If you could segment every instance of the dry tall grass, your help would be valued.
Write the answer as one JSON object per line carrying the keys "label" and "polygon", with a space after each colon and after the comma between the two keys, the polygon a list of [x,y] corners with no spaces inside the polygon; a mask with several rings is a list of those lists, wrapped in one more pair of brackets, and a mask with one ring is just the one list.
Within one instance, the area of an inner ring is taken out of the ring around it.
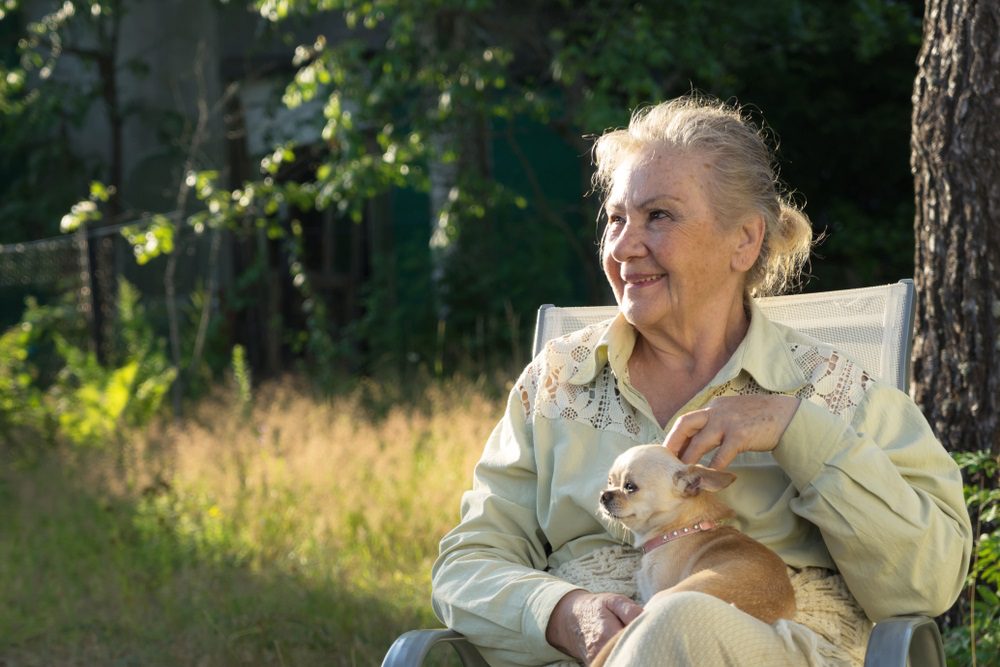
{"label": "dry tall grass", "polygon": [[[416,401],[390,407],[376,419],[364,397],[380,391],[376,384],[335,399],[317,400],[290,381],[263,386],[247,411],[229,393],[201,403],[189,418],[133,438],[122,452],[61,455],[15,473],[7,468],[0,475],[0,510],[15,518],[0,535],[0,558],[23,569],[0,566],[0,664],[377,664],[392,637],[405,628],[435,623],[429,608],[429,573],[440,537],[457,520],[459,497],[502,406],[478,386],[462,382],[427,387]],[[17,576],[23,585],[4,584],[4,576]]]}

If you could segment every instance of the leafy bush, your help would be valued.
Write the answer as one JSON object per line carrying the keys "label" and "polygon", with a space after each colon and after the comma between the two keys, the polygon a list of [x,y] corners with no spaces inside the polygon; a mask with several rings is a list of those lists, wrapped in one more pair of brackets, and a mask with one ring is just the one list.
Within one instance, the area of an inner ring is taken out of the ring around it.
{"label": "leafy bush", "polygon": [[29,360],[33,334],[33,326],[28,318],[0,335],[0,436],[5,440],[14,441],[12,434],[28,429],[36,429],[45,424],[44,394],[35,383],[37,372]]}
{"label": "leafy bush", "polygon": [[137,427],[148,423],[157,412],[176,374],[166,354],[162,340],[155,336],[140,304],[138,290],[122,279],[119,283],[115,354],[104,365],[86,345],[79,316],[71,306],[60,304],[42,306],[30,298],[22,321],[0,336],[0,435],[15,443],[23,432],[30,431],[46,440],[63,439],[77,446],[104,447],[122,437],[122,427]]}
{"label": "leafy bush", "polygon": [[985,451],[956,453],[955,458],[964,471],[967,482],[964,488],[968,506],[976,528],[977,540],[974,548],[973,559],[968,579],[968,594],[959,603],[959,623],[945,631],[944,640],[949,665],[974,665],[984,667],[1000,666],[1000,563],[1000,477],[998,473],[1000,458]]}

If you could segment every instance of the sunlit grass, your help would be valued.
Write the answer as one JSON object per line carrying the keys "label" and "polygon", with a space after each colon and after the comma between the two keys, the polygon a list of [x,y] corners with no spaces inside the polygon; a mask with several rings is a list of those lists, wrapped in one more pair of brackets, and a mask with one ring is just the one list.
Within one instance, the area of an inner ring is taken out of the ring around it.
{"label": "sunlit grass", "polygon": [[[231,665],[377,665],[394,637],[405,629],[438,625],[429,607],[429,574],[440,536],[456,521],[460,492],[468,485],[473,464],[500,411],[499,403],[468,382],[425,387],[418,400],[396,405],[375,384],[336,399],[318,400],[288,382],[262,388],[246,412],[230,392],[202,402],[183,423],[163,425],[129,438],[122,450],[103,452],[51,452],[32,461],[4,460],[0,474],[0,665]],[[369,407],[373,394],[382,408],[376,418]]]}

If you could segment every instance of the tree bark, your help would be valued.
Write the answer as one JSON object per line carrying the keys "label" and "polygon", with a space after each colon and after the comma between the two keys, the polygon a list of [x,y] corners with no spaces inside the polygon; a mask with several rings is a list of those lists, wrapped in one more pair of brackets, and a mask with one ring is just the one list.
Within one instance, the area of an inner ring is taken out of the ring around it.
{"label": "tree bark", "polygon": [[916,332],[913,355],[913,395],[946,447],[951,451],[985,449],[1000,455],[1000,228],[1000,4],[994,0],[926,0],[923,37],[913,95],[911,166],[915,183],[915,236]]}

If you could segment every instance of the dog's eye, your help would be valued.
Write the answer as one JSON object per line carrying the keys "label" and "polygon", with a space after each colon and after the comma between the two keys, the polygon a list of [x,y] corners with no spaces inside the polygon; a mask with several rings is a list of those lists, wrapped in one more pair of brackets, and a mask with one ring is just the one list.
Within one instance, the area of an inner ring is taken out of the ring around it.
{"label": "dog's eye", "polygon": [[624,484],[623,487],[624,490],[629,493],[632,493],[638,490],[638,488],[633,482],[629,481]]}

